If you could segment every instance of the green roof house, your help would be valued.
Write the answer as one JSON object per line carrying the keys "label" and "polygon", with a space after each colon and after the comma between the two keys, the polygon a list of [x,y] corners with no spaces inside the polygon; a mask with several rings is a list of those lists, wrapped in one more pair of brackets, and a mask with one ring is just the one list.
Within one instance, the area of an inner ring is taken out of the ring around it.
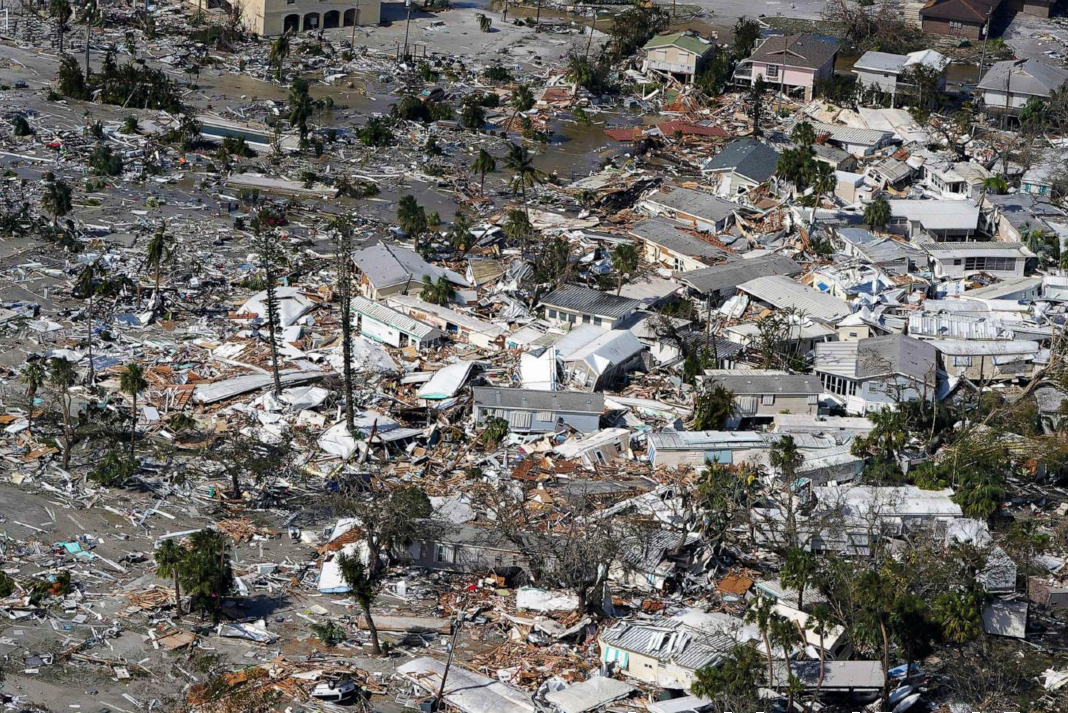
{"label": "green roof house", "polygon": [[716,46],[713,42],[692,32],[674,32],[655,36],[644,45],[647,55],[644,67],[645,71],[652,71],[667,74],[681,81],[692,82],[704,61]]}

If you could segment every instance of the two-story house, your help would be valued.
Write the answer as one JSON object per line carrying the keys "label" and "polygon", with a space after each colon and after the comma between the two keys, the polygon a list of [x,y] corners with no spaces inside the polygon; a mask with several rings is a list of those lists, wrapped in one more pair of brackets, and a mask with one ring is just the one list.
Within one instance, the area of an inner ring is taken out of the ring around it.
{"label": "two-story house", "polygon": [[855,341],[825,342],[816,345],[813,370],[823,382],[825,392],[836,395],[849,414],[861,415],[915,399],[933,400],[937,392],[937,356],[935,348],[928,343],[900,334],[894,334]]}
{"label": "two-story house", "polygon": [[838,41],[813,34],[805,33],[769,37],[758,47],[749,58],[740,64],[734,75],[735,81],[751,85],[761,78],[766,85],[783,93],[803,93],[805,101],[812,101],[816,82],[833,78],[835,60],[840,47]]}
{"label": "two-story house", "polygon": [[1068,70],[1049,65],[1032,58],[1018,60],[1008,60],[994,63],[978,82],[977,89],[982,92],[983,109],[988,114],[1016,116],[1031,99],[1045,100],[1056,90],[1068,84]]}
{"label": "two-story house", "polygon": [[715,47],[715,43],[691,31],[666,33],[658,35],[649,40],[644,47],[646,52],[645,69],[664,73],[684,82],[693,82],[696,75],[700,70],[705,60]]}

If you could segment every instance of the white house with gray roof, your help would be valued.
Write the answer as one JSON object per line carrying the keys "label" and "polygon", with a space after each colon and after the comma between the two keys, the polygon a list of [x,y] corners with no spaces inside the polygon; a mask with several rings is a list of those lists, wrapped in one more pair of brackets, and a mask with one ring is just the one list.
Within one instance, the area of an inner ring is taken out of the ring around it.
{"label": "white house with gray roof", "polygon": [[933,400],[938,390],[936,350],[930,344],[901,334],[893,334],[854,341],[826,342],[816,345],[813,369],[823,383],[825,392],[833,395],[850,414],[861,415],[916,399]]}
{"label": "white house with gray roof", "polygon": [[1046,64],[1036,59],[1030,58],[1019,60],[1008,60],[994,63],[979,81],[977,88],[982,94],[984,109],[987,113],[1016,115],[1032,99],[1048,99],[1051,94],[1068,83],[1068,70]]}
{"label": "white house with gray roof", "polygon": [[476,423],[483,424],[490,418],[502,418],[508,421],[510,430],[522,433],[554,433],[558,427],[569,426],[582,433],[592,433],[599,430],[600,417],[604,409],[604,395],[600,393],[590,393],[566,391],[553,391],[484,387],[473,387],[473,410]]}
{"label": "white house with gray roof", "polygon": [[889,200],[891,216],[886,228],[888,232],[902,235],[917,243],[925,240],[946,241],[963,241],[972,239],[979,229],[980,211],[979,207],[969,200]]}
{"label": "white house with gray roof", "polygon": [[873,51],[866,52],[854,64],[853,71],[857,76],[858,84],[867,89],[873,88],[890,95],[892,102],[900,90],[908,88],[908,72],[912,67],[919,66],[927,67],[939,73],[939,89],[945,89],[945,69],[949,63],[948,58],[933,50],[921,50],[905,54],[896,54]]}
{"label": "white house with gray roof", "polygon": [[706,667],[718,667],[738,643],[737,638],[726,633],[707,633],[689,626],[678,620],[659,617],[649,620],[622,620],[599,635],[600,658],[603,663],[631,678],[660,687],[689,689],[695,679],[696,671]]}
{"label": "white house with gray roof", "polygon": [[442,332],[434,327],[388,307],[383,304],[371,301],[359,296],[353,296],[352,301],[353,317],[357,331],[361,334],[375,340],[398,348],[411,345],[417,347],[438,341],[443,337]]}
{"label": "white house with gray roof", "polygon": [[928,253],[931,268],[937,278],[944,279],[958,279],[979,273],[984,273],[1003,279],[1023,277],[1027,260],[1034,257],[1034,253],[1028,250],[1024,244],[995,241],[985,242],[952,242],[946,243],[924,242],[919,246]]}
{"label": "white house with gray roof", "polygon": [[424,276],[435,282],[442,277],[457,286],[468,287],[466,279],[457,273],[428,263],[414,251],[394,243],[381,242],[372,246],[355,251],[352,255],[353,262],[357,270],[360,290],[366,296],[376,300],[393,294],[407,294],[421,291]]}
{"label": "white house with gray roof", "polygon": [[564,325],[589,324],[609,329],[618,327],[623,320],[638,309],[640,305],[639,301],[576,285],[564,285],[542,298],[540,305],[544,315],[549,321]]}
{"label": "white house with gray roof", "polygon": [[671,186],[654,191],[642,201],[642,208],[653,215],[667,217],[701,231],[719,232],[725,230],[730,224],[739,205],[706,192],[675,186]]}
{"label": "white house with gray roof", "polygon": [[761,419],[769,421],[779,414],[788,413],[815,416],[819,413],[819,397],[824,387],[817,376],[802,374],[789,374],[771,371],[753,370],[745,373],[709,375],[703,380],[703,384],[719,385],[733,393],[737,412],[736,419]]}

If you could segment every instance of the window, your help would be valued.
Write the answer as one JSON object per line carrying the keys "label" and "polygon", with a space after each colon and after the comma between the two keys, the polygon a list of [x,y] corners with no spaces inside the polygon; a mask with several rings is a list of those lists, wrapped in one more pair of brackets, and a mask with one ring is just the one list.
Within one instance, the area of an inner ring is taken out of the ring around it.
{"label": "window", "polygon": [[775,401],[775,396],[770,394],[766,394],[761,396],[761,404],[767,406],[774,405]]}
{"label": "window", "polygon": [[779,75],[779,65],[767,65],[765,71],[765,76],[770,79],[777,79]]}
{"label": "window", "polygon": [[455,551],[454,547],[442,544],[438,544],[436,549],[435,560],[438,563],[452,564],[455,560]]}
{"label": "window", "polygon": [[577,320],[576,315],[572,314],[568,314],[570,315],[567,315],[567,321],[571,323],[571,324],[575,324]]}
{"label": "window", "polygon": [[965,25],[961,22],[952,20],[949,23],[949,27],[952,29],[963,29]]}
{"label": "window", "polygon": [[753,396],[743,396],[736,399],[739,413],[743,415],[756,413],[758,405],[757,397]]}
{"label": "window", "polygon": [[596,326],[602,326],[603,322],[603,321],[601,317],[595,317],[593,320],[593,324]]}
{"label": "window", "polygon": [[858,335],[858,333],[856,332],[850,332],[849,331],[848,336],[852,338],[856,338]]}
{"label": "window", "polygon": [[953,265],[955,266],[959,266],[963,264],[963,260],[961,259],[954,259],[953,261]]}
{"label": "window", "polygon": [[508,419],[510,427],[516,429],[529,429],[532,421],[532,414],[528,411],[514,411],[509,414]]}
{"label": "window", "polygon": [[969,356],[953,356],[953,365],[956,366],[968,367],[972,366],[972,358]]}
{"label": "window", "polygon": [[550,411],[539,411],[536,415],[537,420],[549,423],[553,422],[555,418],[554,412]]}
{"label": "window", "polygon": [[584,324],[588,324],[592,321],[590,315],[583,315],[582,317],[582,321]]}
{"label": "window", "polygon": [[551,319],[555,319],[557,318],[557,314],[556,310],[550,309],[547,312],[548,317]]}
{"label": "window", "polygon": [[816,394],[807,396],[806,401],[807,405],[818,405],[818,401],[819,397]]}
{"label": "window", "polygon": [[978,257],[971,257],[965,258],[964,265],[965,271],[1015,271],[1016,265],[1016,259],[1003,257],[989,257],[982,256]]}

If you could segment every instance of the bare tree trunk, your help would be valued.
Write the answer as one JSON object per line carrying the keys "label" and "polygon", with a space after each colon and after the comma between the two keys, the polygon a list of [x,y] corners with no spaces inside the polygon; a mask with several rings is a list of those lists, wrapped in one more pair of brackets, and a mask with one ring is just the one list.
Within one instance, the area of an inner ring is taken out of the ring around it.
{"label": "bare tree trunk", "polygon": [[882,654],[883,682],[882,693],[882,697],[885,701],[889,694],[889,643],[888,634],[885,622],[880,619],[880,630],[883,641]]}
{"label": "bare tree trunk", "polygon": [[769,639],[766,631],[762,631],[761,633],[767,654],[768,664],[768,683],[769,689],[774,684],[773,654]]}
{"label": "bare tree trunk", "polygon": [[371,638],[372,646],[372,653],[379,656],[382,652],[379,641],[378,633],[372,617],[369,604],[364,606],[363,607],[364,613]]}
{"label": "bare tree trunk", "polygon": [[138,418],[137,405],[137,394],[136,391],[132,394],[132,416],[130,442],[130,455],[131,459],[135,458],[136,427]]}
{"label": "bare tree trunk", "polygon": [[36,393],[36,389],[30,389],[27,394],[29,402],[28,411],[28,416],[27,420],[28,422],[27,431],[30,438],[32,439],[33,435],[33,426],[34,404]]}
{"label": "bare tree trunk", "polygon": [[180,586],[177,570],[175,570],[173,577],[176,602],[176,613],[175,618],[180,621],[182,612]]}
{"label": "bare tree trunk", "polygon": [[274,391],[275,396],[281,396],[282,389],[279,372],[279,364],[277,340],[277,301],[275,289],[273,269],[269,265],[270,260],[266,260],[266,283],[268,318],[268,323]]}
{"label": "bare tree trunk", "polygon": [[65,391],[63,396],[62,408],[63,422],[64,438],[63,467],[65,471],[69,469],[72,440],[72,436],[70,426],[70,401],[69,394]]}
{"label": "bare tree trunk", "polygon": [[88,350],[89,363],[88,382],[91,387],[95,380],[95,371],[93,363],[92,338],[92,316],[93,310],[92,285],[90,284],[89,288],[90,292],[88,300],[87,319],[87,328]]}

